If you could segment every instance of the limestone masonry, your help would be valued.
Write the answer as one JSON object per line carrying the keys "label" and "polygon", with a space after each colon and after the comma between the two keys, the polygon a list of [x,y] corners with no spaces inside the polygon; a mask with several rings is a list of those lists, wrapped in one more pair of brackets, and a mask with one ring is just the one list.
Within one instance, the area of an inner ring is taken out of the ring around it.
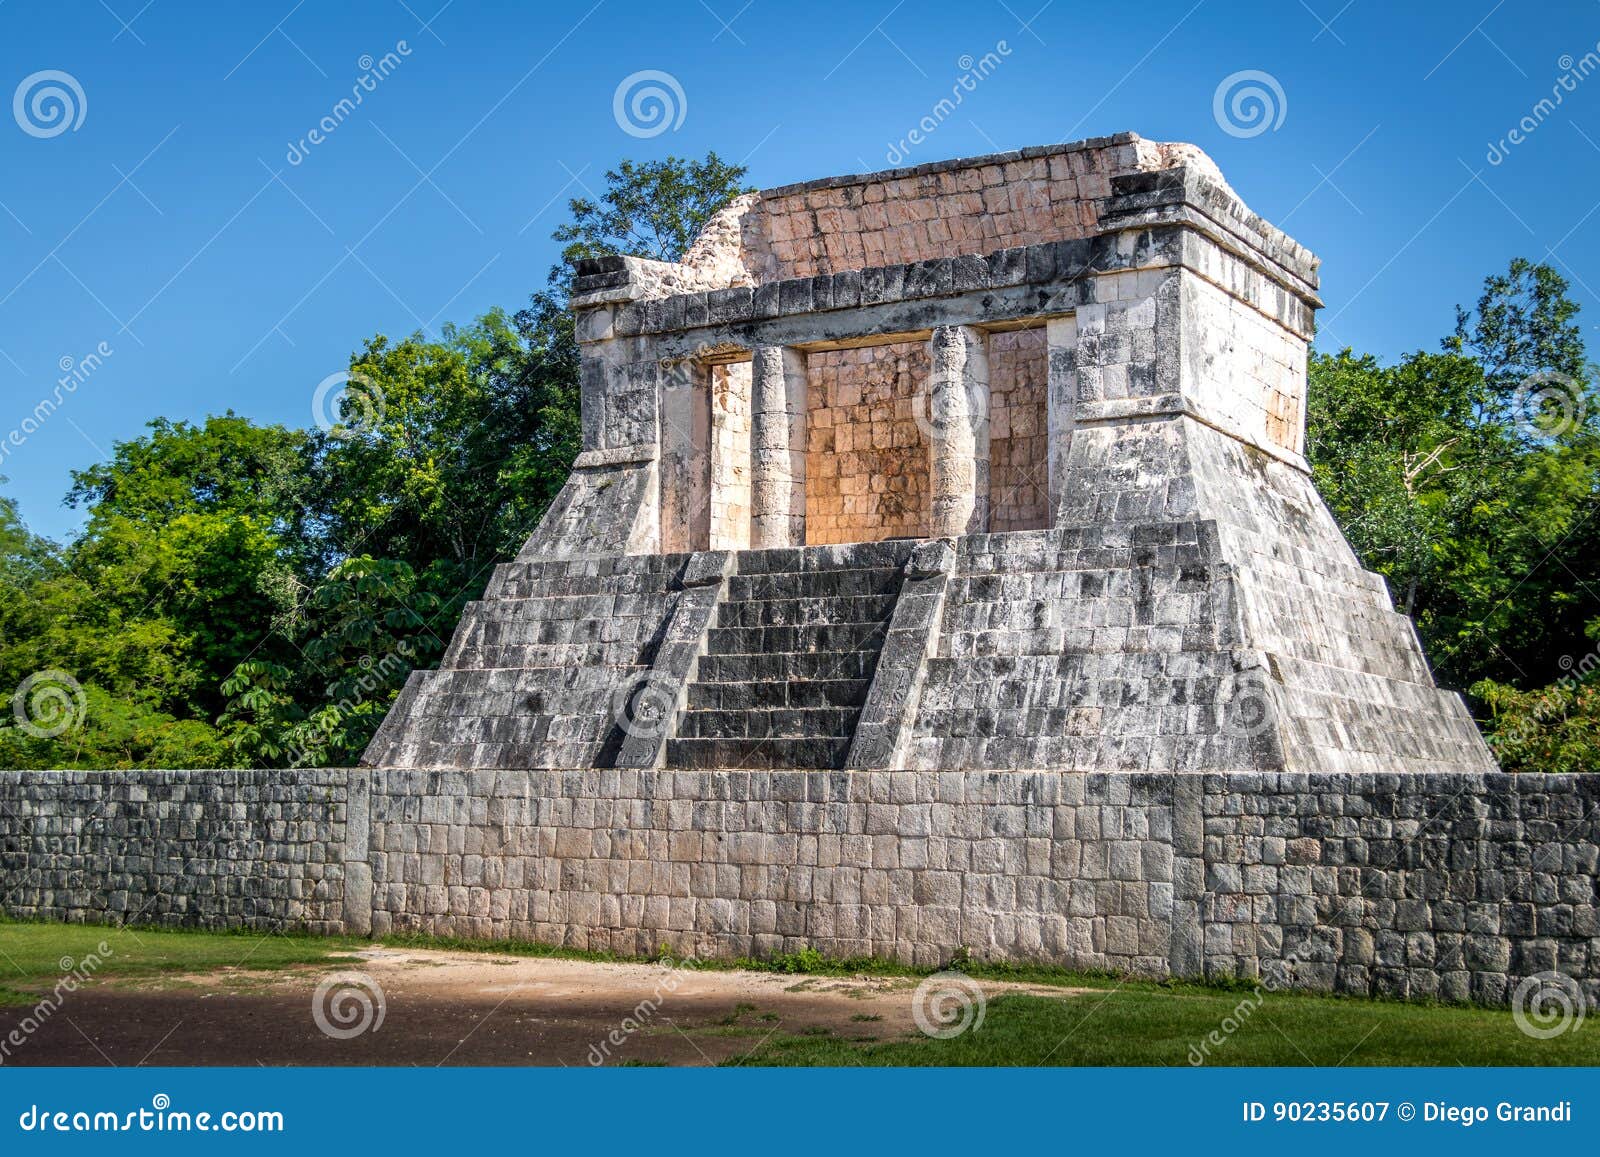
{"label": "limestone masonry", "polygon": [[1244,206],[1198,149],[1123,136],[796,185],[739,198],[712,220],[680,264],[619,257],[582,263],[573,300],[582,352],[583,453],[544,522],[465,614],[438,671],[414,673],[357,769],[283,772],[32,773],[0,779],[0,885],[7,910],[28,915],[525,937],[629,953],[755,954],[804,947],[938,964],[958,951],[1152,975],[1263,975],[1302,987],[1502,1000],[1518,978],[1559,968],[1598,995],[1595,786],[1583,778],[1503,776],[1457,696],[1436,687],[1412,626],[1350,550],[1312,485],[1304,455],[1305,353],[1318,300],[1316,259]]}
{"label": "limestone masonry", "polygon": [[721,213],[679,266],[618,256],[581,265],[573,302],[582,346],[583,455],[548,518],[466,614],[439,671],[416,673],[365,758],[377,767],[1171,771],[1484,771],[1495,765],[1457,695],[1436,689],[1409,619],[1393,610],[1384,582],[1360,566],[1312,485],[1303,454],[1306,350],[1316,298],[1316,259],[1244,207],[1198,150],[1125,137],[792,186],[740,199]]}

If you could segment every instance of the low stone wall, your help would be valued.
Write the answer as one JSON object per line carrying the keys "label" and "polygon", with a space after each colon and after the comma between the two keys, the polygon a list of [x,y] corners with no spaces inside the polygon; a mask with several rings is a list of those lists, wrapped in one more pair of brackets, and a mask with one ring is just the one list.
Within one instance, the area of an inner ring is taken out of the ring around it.
{"label": "low stone wall", "polygon": [[1596,885],[1600,777],[1247,773],[1186,775],[984,772],[325,771],[22,773],[0,776],[0,904],[13,916],[384,933],[401,930],[488,938],[521,937],[631,955],[660,947],[707,956],[760,955],[809,947],[833,956],[878,955],[932,967],[964,947],[978,958],[1024,959],[1145,976],[1264,976],[1287,986],[1358,993],[1503,1002],[1520,977],[1554,969],[1582,979],[1589,999],[1600,1000],[1600,937]]}
{"label": "low stone wall", "polygon": [[347,896],[347,862],[354,845],[364,845],[366,777],[340,770],[283,770],[0,772],[0,909],[11,915],[55,920],[268,929],[299,928],[326,933],[370,928],[370,890],[360,887],[367,874],[363,851],[354,869],[356,887]]}

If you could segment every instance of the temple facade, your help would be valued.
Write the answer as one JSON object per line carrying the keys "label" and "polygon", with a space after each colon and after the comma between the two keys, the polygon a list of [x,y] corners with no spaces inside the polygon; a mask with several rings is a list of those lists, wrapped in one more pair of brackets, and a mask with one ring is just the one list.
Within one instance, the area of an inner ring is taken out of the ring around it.
{"label": "temple facade", "polygon": [[547,518],[464,617],[439,671],[416,673],[365,759],[377,767],[1182,771],[1452,771],[1493,769],[1495,763],[1457,695],[1437,689],[1410,621],[1394,610],[1384,582],[1356,559],[1313,486],[1304,453],[1307,343],[1318,306],[1316,258],[1246,208],[1199,149],[1123,136],[789,186],[740,197],[715,216],[679,264],[616,256],[582,264],[573,301],[582,353],[583,453]]}

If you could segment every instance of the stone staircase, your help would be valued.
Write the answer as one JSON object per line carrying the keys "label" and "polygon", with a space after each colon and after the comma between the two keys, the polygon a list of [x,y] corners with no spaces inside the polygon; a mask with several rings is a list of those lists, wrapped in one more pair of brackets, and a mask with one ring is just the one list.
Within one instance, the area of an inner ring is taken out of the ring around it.
{"label": "stone staircase", "polygon": [[675,736],[666,742],[665,765],[682,768],[827,769],[843,767],[873,676],[913,543],[892,541],[848,546],[741,552],[708,636]]}

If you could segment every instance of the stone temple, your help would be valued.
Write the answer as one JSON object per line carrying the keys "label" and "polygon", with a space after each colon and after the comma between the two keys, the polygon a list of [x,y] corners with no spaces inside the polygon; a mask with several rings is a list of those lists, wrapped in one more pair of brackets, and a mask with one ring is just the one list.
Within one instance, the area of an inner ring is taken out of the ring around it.
{"label": "stone temple", "polygon": [[0,776],[0,909],[20,917],[520,938],[629,955],[761,956],[804,949],[938,966],[964,954],[1147,976],[1263,977],[1279,985],[1365,994],[1507,1001],[1556,972],[1600,1000],[1600,776],[1502,774],[1457,697],[1436,687],[1412,626],[1350,550],[1312,485],[1304,455],[1305,359],[1318,299],[1316,259],[1244,207],[1201,151],[1127,135],[783,187],[738,199],[715,217],[679,264],[610,257],[582,267],[573,301],[582,351],[583,453],[546,519],[465,614],[438,671],[413,674],[357,769],[26,772]]}
{"label": "stone temple", "polygon": [[553,510],[463,620],[439,671],[416,673],[365,758],[375,767],[761,769],[1405,772],[1491,769],[1494,762],[1457,695],[1436,688],[1409,619],[1394,610],[1383,580],[1359,564],[1312,485],[1304,452],[1307,344],[1318,300],[1316,258],[1244,207],[1199,149],[1123,136],[882,173],[817,180],[742,197],[714,217],[678,265],[619,256],[583,264],[573,300],[582,352],[583,454]]}

